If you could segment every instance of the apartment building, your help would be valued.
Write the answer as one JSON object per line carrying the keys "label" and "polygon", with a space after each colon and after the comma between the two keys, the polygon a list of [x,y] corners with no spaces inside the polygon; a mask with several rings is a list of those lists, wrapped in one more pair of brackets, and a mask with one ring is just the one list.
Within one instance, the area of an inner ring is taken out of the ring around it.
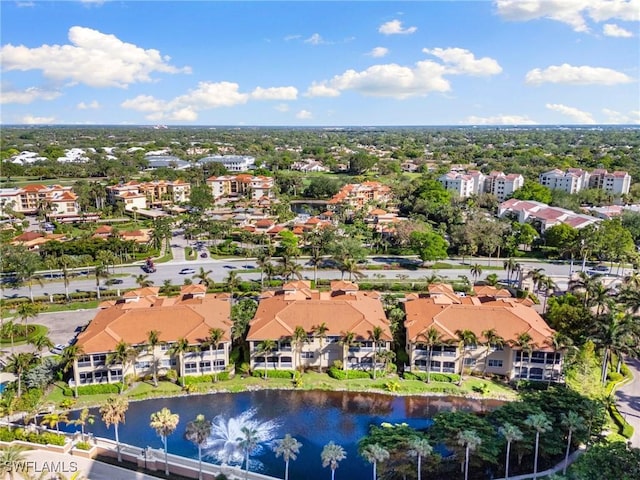
{"label": "apartment building", "polygon": [[495,171],[485,177],[482,192],[492,194],[497,197],[498,201],[503,201],[512,196],[513,193],[524,185],[524,177],[519,174],[504,174],[503,172]]}
{"label": "apartment building", "polygon": [[589,188],[595,188],[603,190],[608,193],[615,196],[627,194],[629,193],[631,182],[631,177],[627,172],[621,171],[608,172],[606,169],[595,169],[591,174],[589,181]]}
{"label": "apartment building", "polygon": [[273,189],[274,185],[274,181],[272,177],[260,176],[254,176],[246,174],[229,175],[207,178],[207,184],[211,189],[214,200],[222,198],[240,198],[245,197],[257,202],[262,199],[274,197]]}
{"label": "apartment building", "polygon": [[198,160],[198,163],[204,163],[213,162],[222,164],[229,172],[245,172],[255,167],[255,157],[243,155],[214,155],[212,156],[208,156]]}
{"label": "apartment building", "polygon": [[[377,292],[360,292],[356,284],[344,281],[331,281],[331,291],[311,290],[309,281],[296,281],[285,284],[278,292],[265,292],[262,296],[256,313],[250,324],[247,340],[250,346],[251,369],[288,369],[305,368],[324,369],[330,366],[337,360],[341,361],[345,369],[373,369],[374,351],[390,351],[392,335],[383,307],[380,296]],[[297,327],[302,327],[306,333],[306,341],[299,344],[292,343],[292,338]],[[263,351],[261,345],[266,340],[276,341],[276,348],[268,352]],[[382,334],[378,345],[374,344],[372,333],[378,326]],[[346,346],[342,341],[348,333],[352,333],[354,343]],[[383,367],[379,355],[375,366]]]}
{"label": "apartment building", "polygon": [[584,170],[572,168],[565,171],[558,169],[554,169],[543,173],[539,175],[539,183],[544,186],[552,190],[561,190],[571,194],[574,194],[588,187],[589,183],[590,174]]}
{"label": "apartment building", "polygon": [[524,182],[523,176],[519,174],[511,174],[505,175],[503,172],[493,171],[488,176],[477,170],[473,170],[466,173],[452,170],[438,178],[438,180],[446,190],[453,192],[454,196],[461,198],[467,198],[473,195],[478,195],[484,193],[490,193],[496,196],[500,202],[511,196],[517,190],[523,186]]}
{"label": "apartment building", "polygon": [[55,220],[67,217],[77,217],[80,213],[77,197],[70,186],[33,184],[30,184],[20,188],[10,188],[0,189],[0,212],[4,213],[4,211],[7,207],[11,208],[14,212],[29,215],[35,214],[40,210],[44,212],[47,218]]}
{"label": "apartment building", "polygon": [[[484,294],[473,297],[458,297],[448,284],[433,285],[434,293],[427,297],[409,294],[405,301],[407,340],[406,348],[409,355],[411,371],[425,372],[456,373],[475,371],[504,376],[509,379],[562,381],[563,353],[551,347],[554,332],[530,305],[522,300]],[[458,334],[466,330],[472,331],[478,343],[463,345]],[[433,328],[438,339],[435,345],[428,345],[427,340]],[[485,335],[490,331],[496,334],[494,343],[490,344]]]}
{"label": "apartment building", "polygon": [[[205,285],[182,286],[180,296],[172,298],[158,295],[159,287],[147,287],[127,292],[121,299],[115,302],[102,302],[101,309],[83,332],[78,335],[77,342],[83,353],[74,361],[73,381],[77,385],[120,382],[128,375],[139,377],[152,375],[155,363],[159,375],[164,375],[170,370],[175,370],[180,375],[203,375],[228,369],[231,344],[230,296],[226,294],[207,294]],[[126,362],[110,361],[112,355],[121,341],[136,349],[136,355]],[[223,333],[220,344],[210,346],[206,343],[212,329],[220,329]],[[181,339],[186,339],[189,345],[188,351],[181,353],[172,353],[172,346]],[[158,331],[160,344],[151,349],[148,340],[148,331]]]}
{"label": "apartment building", "polygon": [[189,201],[191,189],[191,185],[181,180],[170,181],[162,180],[147,182],[138,182],[134,181],[106,187],[107,195],[107,201],[111,204],[115,204],[123,201],[125,210],[130,211],[134,209],[146,209],[149,207],[160,207],[173,204],[185,203]]}
{"label": "apartment building", "polygon": [[438,178],[438,180],[446,190],[452,192],[455,197],[462,198],[468,198],[476,192],[476,180],[480,177],[474,177],[470,175],[451,171]]}
{"label": "apartment building", "polygon": [[330,208],[334,208],[338,206],[344,206],[349,208],[358,209],[364,208],[365,205],[371,202],[384,203],[391,201],[393,197],[390,187],[379,182],[375,181],[368,181],[360,184],[348,184],[342,187],[340,191],[329,200],[328,204]]}

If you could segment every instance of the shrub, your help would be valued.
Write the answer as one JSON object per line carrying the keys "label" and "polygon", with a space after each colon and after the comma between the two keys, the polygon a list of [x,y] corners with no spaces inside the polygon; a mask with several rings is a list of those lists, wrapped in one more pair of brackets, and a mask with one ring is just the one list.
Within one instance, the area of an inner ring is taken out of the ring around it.
{"label": "shrub", "polygon": [[[86,395],[107,394],[115,393],[119,393],[120,391],[121,384],[113,383],[115,384],[102,384],[79,386],[78,389],[78,396]],[[65,387],[63,391],[63,396],[74,396],[74,391],[70,387]]]}
{"label": "shrub", "polygon": [[[282,370],[267,370],[267,378],[276,378],[293,379],[294,371]],[[252,377],[264,377],[264,370],[256,370],[252,372]]]}
{"label": "shrub", "polygon": [[84,441],[80,441],[75,444],[75,448],[79,449],[80,450],[89,450],[92,448],[90,444],[89,443]]}
{"label": "shrub", "polygon": [[175,382],[178,378],[178,374],[176,370],[170,369],[169,369],[164,376],[164,378],[168,381]]}
{"label": "shrub", "polygon": [[609,372],[607,376],[608,380],[614,383],[616,383],[622,380],[624,377],[621,373],[613,372]]}
{"label": "shrub", "polygon": [[213,380],[211,375],[203,375],[201,376],[192,376],[180,377],[179,380],[180,383],[184,382],[185,386],[202,383],[211,383]]}
{"label": "shrub", "polygon": [[338,380],[354,379],[371,378],[370,372],[355,370],[350,370],[346,371],[338,369],[335,367],[330,367],[327,373],[331,377]]}

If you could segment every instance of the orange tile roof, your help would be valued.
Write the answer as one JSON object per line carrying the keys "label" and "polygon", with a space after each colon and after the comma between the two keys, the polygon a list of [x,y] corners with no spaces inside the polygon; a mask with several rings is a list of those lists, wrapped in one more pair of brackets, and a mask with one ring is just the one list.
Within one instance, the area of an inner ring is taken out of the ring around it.
{"label": "orange tile roof", "polygon": [[489,285],[484,285],[482,286],[474,286],[473,289],[476,295],[480,296],[503,297],[507,298],[512,296],[510,292],[506,289],[501,288],[497,288]]}
{"label": "orange tile roof", "polygon": [[507,341],[514,341],[521,333],[526,332],[531,335],[533,343],[537,348],[544,349],[554,332],[538,314],[535,310],[520,303],[514,303],[498,301],[481,304],[451,304],[445,305],[437,304],[430,298],[420,298],[405,302],[407,339],[412,342],[419,342],[422,334],[432,327],[436,328],[442,336],[443,341],[457,341],[456,331],[468,329],[474,332],[478,338],[482,339],[482,332],[491,329],[495,329],[499,335]]}
{"label": "orange tile roof", "polygon": [[367,295],[363,292],[359,292],[351,299],[347,299],[343,296],[330,297],[329,292],[320,293],[316,291],[312,298],[303,299],[289,298],[285,295],[277,295],[267,298],[262,298],[250,327],[247,339],[251,341],[257,341],[269,339],[278,339],[291,336],[297,326],[301,326],[308,332],[312,332],[314,326],[324,323],[328,326],[327,336],[341,336],[347,332],[353,332],[359,340],[370,339],[372,330],[377,326],[383,329],[383,339],[389,341],[393,338],[382,304],[378,297]]}
{"label": "orange tile roof", "polygon": [[[155,298],[153,303],[147,303],[137,308],[130,308],[137,302],[121,303],[100,310],[90,324],[78,337],[77,343],[87,354],[113,351],[118,342],[123,341],[131,345],[146,344],[148,331],[157,330],[161,341],[173,342],[182,337],[186,338],[190,344],[197,344],[202,342],[208,337],[210,328],[221,328],[224,333],[222,341],[231,341],[230,305],[227,296],[209,294],[201,298],[186,296],[174,298],[161,297]],[[148,302],[150,297],[145,298]]]}

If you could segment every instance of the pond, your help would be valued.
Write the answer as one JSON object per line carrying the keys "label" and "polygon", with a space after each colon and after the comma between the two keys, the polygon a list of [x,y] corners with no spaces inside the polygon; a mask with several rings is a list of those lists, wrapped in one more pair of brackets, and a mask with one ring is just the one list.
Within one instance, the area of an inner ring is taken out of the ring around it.
{"label": "pond", "polygon": [[[322,468],[320,456],[323,446],[332,441],[345,449],[347,458],[339,464],[336,478],[362,478],[362,471],[371,467],[357,454],[357,442],[368,433],[369,426],[384,423],[406,423],[416,428],[427,428],[435,414],[443,410],[487,411],[496,408],[504,402],[489,400],[471,400],[455,397],[397,396],[369,393],[318,391],[263,390],[251,392],[214,394],[149,400],[130,403],[125,424],[119,427],[120,440],[125,443],[143,447],[162,448],[162,442],[149,425],[150,415],[164,407],[180,415],[180,422],[175,433],[168,438],[169,453],[197,459],[197,447],[184,438],[186,425],[200,413],[214,423],[212,435],[203,450],[206,461],[219,464],[223,462],[239,465],[243,458],[236,441],[243,426],[249,426],[258,430],[261,441],[259,448],[251,455],[250,470],[282,478],[284,473],[284,463],[281,458],[276,458],[271,448],[272,442],[288,433],[302,443],[298,459],[290,463],[290,478],[302,478],[316,480],[330,478],[329,468]],[[86,429],[98,436],[114,439],[113,427],[107,430],[95,408],[96,423]],[[78,427],[69,426],[71,432]]]}

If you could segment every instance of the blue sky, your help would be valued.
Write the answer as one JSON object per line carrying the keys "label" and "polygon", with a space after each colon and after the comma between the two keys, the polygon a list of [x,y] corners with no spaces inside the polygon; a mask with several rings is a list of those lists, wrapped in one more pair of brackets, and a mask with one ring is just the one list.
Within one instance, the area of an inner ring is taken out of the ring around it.
{"label": "blue sky", "polygon": [[235,1],[1,1],[0,6],[1,124],[120,124],[308,126],[395,125],[640,124],[640,0],[555,0],[315,2]]}

